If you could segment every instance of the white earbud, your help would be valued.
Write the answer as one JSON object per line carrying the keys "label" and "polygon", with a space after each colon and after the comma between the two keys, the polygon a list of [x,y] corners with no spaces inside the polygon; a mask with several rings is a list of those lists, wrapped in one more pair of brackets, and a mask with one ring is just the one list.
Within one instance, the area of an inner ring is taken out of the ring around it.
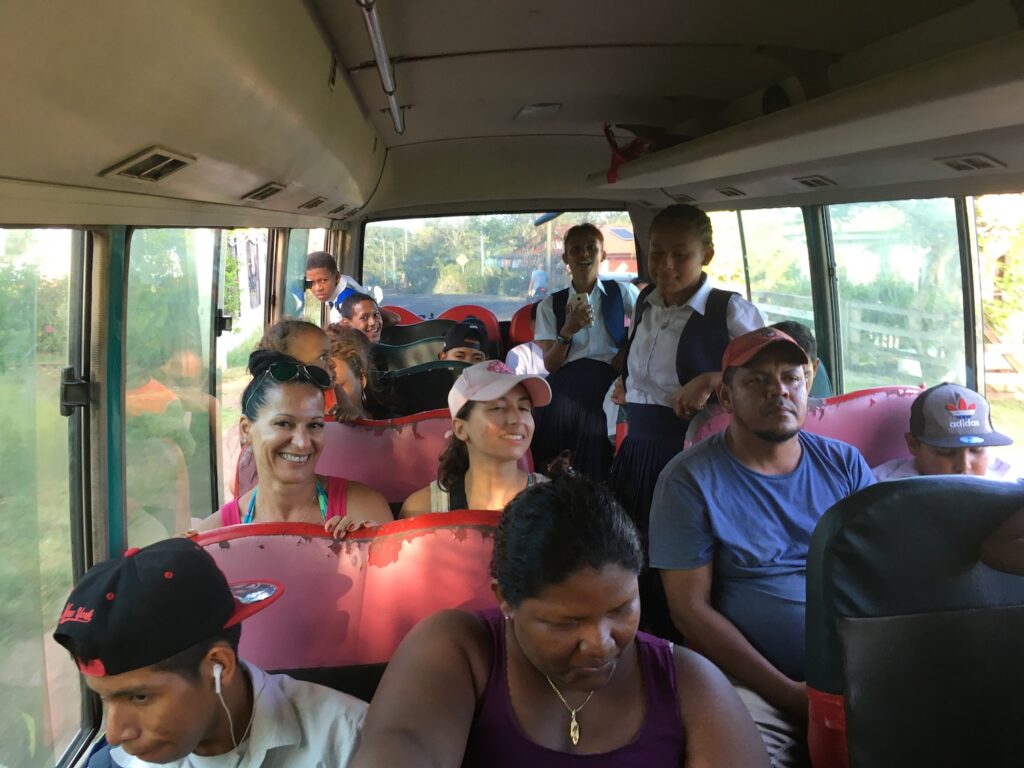
{"label": "white earbud", "polygon": [[213,673],[215,689],[215,693],[219,696],[222,692],[221,678],[223,671],[223,666],[219,663],[215,663],[213,666]]}

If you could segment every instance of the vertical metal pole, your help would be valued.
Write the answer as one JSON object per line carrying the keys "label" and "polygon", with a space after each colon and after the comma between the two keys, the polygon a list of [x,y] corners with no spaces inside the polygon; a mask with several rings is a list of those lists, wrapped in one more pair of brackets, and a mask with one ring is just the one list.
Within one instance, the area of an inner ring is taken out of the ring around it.
{"label": "vertical metal pole", "polygon": [[127,546],[126,496],[125,407],[124,356],[126,338],[126,301],[129,259],[129,231],[127,227],[119,226],[110,228],[110,262],[108,276],[108,297],[106,319],[106,336],[108,344],[105,376],[107,469],[107,538],[108,556],[114,557],[124,552]]}
{"label": "vertical metal pole", "polygon": [[221,485],[219,476],[221,443],[217,394],[218,394],[217,379],[218,375],[217,358],[217,349],[219,333],[218,323],[221,291],[220,281],[221,275],[220,265],[222,256],[222,230],[216,229],[215,234],[213,259],[211,269],[211,308],[209,320],[208,369],[208,389],[209,399],[208,428],[210,451],[210,472],[212,511],[220,508],[220,491]]}
{"label": "vertical metal pole", "polygon": [[808,252],[815,323],[815,334],[820,358],[825,366],[833,385],[834,394],[841,394],[844,390],[842,358],[842,346],[835,259],[830,218],[827,206],[802,206]]}
{"label": "vertical metal pole", "polygon": [[954,201],[958,238],[963,305],[965,372],[966,386],[985,395],[983,320],[981,309],[981,289],[976,242],[976,231],[973,198],[956,197]]}
{"label": "vertical metal pole", "polygon": [[748,257],[744,229],[741,212],[737,210],[736,213],[741,249],[747,300],[752,302],[752,296]]}

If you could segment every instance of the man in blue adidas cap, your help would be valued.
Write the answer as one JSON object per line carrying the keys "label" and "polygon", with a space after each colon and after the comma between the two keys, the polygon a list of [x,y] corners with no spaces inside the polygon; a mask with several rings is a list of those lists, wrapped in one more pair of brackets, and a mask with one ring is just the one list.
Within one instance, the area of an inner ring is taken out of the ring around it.
{"label": "man in blue adidas cap", "polygon": [[88,686],[104,700],[107,746],[91,757],[88,768],[213,765],[208,758],[219,758],[216,764],[246,768],[306,765],[347,765],[355,747],[367,704],[345,694],[280,675],[270,675],[237,657],[242,620],[271,604],[284,590],[278,583],[263,581],[230,585],[210,555],[191,540],[178,538],[127,551],[124,556],[97,564],[81,578],[62,610],[53,638],[70,652]]}

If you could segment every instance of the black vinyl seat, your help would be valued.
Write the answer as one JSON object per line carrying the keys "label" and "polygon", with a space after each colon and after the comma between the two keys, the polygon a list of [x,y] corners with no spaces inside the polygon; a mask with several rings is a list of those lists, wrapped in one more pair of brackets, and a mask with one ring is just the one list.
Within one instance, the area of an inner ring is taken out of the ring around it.
{"label": "black vinyl seat", "polygon": [[995,571],[979,561],[980,543],[1024,502],[1024,487],[1018,484],[949,476],[931,476],[882,483],[866,488],[832,507],[819,522],[811,540],[807,569],[807,679],[810,703],[809,741],[814,765],[883,768],[891,766],[1020,766],[1024,747],[1024,578]]}
{"label": "black vinyl seat", "polygon": [[381,343],[394,346],[407,344],[429,338],[442,337],[456,324],[455,320],[436,318],[409,325],[397,325],[384,328],[381,335]]}
{"label": "black vinyl seat", "polygon": [[349,666],[276,670],[275,673],[287,674],[293,678],[325,686],[351,695],[369,703],[372,698],[386,668],[386,663]]}
{"label": "black vinyl seat", "polygon": [[375,413],[375,418],[395,418],[438,409],[447,409],[448,405],[447,396],[455,381],[470,364],[458,361],[434,360],[434,361],[401,370],[381,373],[376,378],[377,389],[381,392],[381,397],[384,413]]}
{"label": "black vinyl seat", "polygon": [[396,371],[439,360],[438,356],[443,350],[444,342],[442,337],[429,337],[401,345],[377,344],[372,347],[372,360],[374,368],[381,371]]}

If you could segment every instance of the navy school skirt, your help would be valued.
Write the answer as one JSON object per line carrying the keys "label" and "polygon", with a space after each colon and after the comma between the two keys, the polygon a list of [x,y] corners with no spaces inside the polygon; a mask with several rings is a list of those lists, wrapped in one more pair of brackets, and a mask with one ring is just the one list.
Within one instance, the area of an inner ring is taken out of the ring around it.
{"label": "navy school skirt", "polygon": [[643,540],[647,541],[650,507],[658,476],[667,463],[682,450],[688,422],[678,418],[672,409],[664,406],[626,403],[628,432],[611,469],[609,484],[626,511],[637,526]]}
{"label": "navy school skirt", "polygon": [[552,390],[552,404],[534,410],[535,429],[531,449],[537,471],[544,471],[550,461],[566,448],[572,452],[572,465],[577,472],[597,481],[604,481],[607,477],[613,453],[603,406],[606,395],[617,374],[610,364],[595,359],[585,358],[570,362],[548,376],[547,380]]}

